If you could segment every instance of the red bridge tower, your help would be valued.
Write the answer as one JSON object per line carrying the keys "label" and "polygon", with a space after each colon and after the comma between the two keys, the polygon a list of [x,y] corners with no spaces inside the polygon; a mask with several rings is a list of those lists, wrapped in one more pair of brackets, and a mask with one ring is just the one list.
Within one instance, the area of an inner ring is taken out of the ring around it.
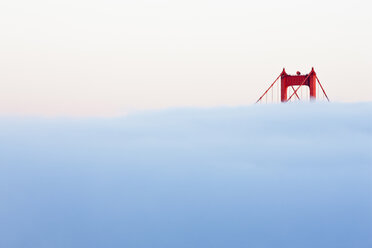
{"label": "red bridge tower", "polygon": [[[266,95],[266,103],[270,90],[271,90],[272,101],[274,99],[273,94],[274,96],[274,87],[279,78],[281,78],[280,91],[280,102],[286,102],[291,101],[292,97],[296,96],[298,100],[301,100],[298,94],[297,95],[298,90],[302,87],[307,86],[309,90],[309,100],[315,100],[320,97],[320,93],[329,101],[329,99],[314,70],[314,68],[311,69],[310,73],[303,75],[299,72],[296,73],[296,75],[288,75],[283,67],[283,71],[271,85],[257,101],[256,103],[261,102]],[[317,92],[317,86],[320,86],[322,91]],[[292,90],[292,92],[288,97],[288,89]],[[279,89],[276,91],[279,92]]]}

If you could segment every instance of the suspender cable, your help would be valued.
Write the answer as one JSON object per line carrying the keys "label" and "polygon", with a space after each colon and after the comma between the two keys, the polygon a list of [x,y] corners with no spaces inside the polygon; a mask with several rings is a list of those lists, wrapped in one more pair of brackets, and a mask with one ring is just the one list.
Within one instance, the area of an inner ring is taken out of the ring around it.
{"label": "suspender cable", "polygon": [[279,88],[280,84],[277,84],[277,101],[279,104]]}
{"label": "suspender cable", "polygon": [[276,79],[271,85],[264,93],[256,102],[256,103],[259,102],[273,86],[275,84],[282,74],[281,72],[280,74]]}
{"label": "suspender cable", "polygon": [[319,91],[319,84],[317,84],[317,89],[316,94],[318,98],[320,96]]}
{"label": "suspender cable", "polygon": [[326,93],[325,92],[324,88],[323,88],[321,83],[320,82],[317,76],[316,77],[316,78],[324,94],[328,101],[330,101]]}

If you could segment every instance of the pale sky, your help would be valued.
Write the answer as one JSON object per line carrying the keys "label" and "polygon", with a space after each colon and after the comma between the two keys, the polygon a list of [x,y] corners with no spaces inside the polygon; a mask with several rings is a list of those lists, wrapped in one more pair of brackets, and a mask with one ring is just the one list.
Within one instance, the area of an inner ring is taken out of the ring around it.
{"label": "pale sky", "polygon": [[137,110],[188,107],[236,106],[253,104],[285,66],[288,73],[294,74],[297,70],[307,74],[313,65],[331,101],[353,102],[372,101],[372,28],[371,1],[364,0],[344,1],[323,0],[305,1],[292,0],[242,1],[195,0],[181,1],[162,0],[158,1],[140,0],[121,1],[73,0],[54,1],[4,0],[0,2],[0,115],[55,116],[116,116]]}

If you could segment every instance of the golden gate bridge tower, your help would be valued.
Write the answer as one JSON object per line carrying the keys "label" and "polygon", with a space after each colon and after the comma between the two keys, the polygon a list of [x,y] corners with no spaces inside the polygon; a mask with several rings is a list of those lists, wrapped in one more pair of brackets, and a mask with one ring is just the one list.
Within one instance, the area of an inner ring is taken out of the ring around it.
{"label": "golden gate bridge tower", "polygon": [[[308,100],[312,101],[325,99],[329,102],[329,99],[313,68],[310,73],[302,75],[298,70],[296,75],[290,75],[286,73],[285,68],[283,70],[273,83],[269,87],[256,102],[257,103],[271,102],[274,103],[276,99],[278,103],[279,102],[288,102],[302,100]],[[281,80],[280,85],[278,82],[279,77]],[[276,91],[276,96],[274,96]]]}

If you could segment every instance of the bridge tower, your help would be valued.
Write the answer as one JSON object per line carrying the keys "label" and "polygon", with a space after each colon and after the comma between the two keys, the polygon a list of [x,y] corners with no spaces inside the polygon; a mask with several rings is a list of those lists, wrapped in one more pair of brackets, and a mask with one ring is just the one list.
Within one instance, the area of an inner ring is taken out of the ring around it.
{"label": "bridge tower", "polygon": [[[261,103],[263,99],[266,95],[266,103],[269,96],[271,92],[271,99],[274,100],[274,87],[281,87],[277,89],[278,94],[280,91],[280,102],[287,102],[291,100],[291,99],[295,99],[302,100],[298,94],[298,90],[308,86],[309,97],[305,97],[311,101],[314,101],[318,99],[322,96],[326,98],[329,101],[327,94],[325,92],[323,87],[320,82],[313,67],[310,72],[311,73],[305,74],[301,74],[298,70],[296,75],[290,75],[286,73],[285,68],[277,78],[263,94],[257,101],[256,103]],[[279,78],[281,79],[280,85],[276,84]],[[292,93],[288,94],[288,92],[290,89]],[[321,91],[319,90],[320,85]],[[276,98],[279,99],[278,95]],[[317,89],[318,85],[318,90]]]}

